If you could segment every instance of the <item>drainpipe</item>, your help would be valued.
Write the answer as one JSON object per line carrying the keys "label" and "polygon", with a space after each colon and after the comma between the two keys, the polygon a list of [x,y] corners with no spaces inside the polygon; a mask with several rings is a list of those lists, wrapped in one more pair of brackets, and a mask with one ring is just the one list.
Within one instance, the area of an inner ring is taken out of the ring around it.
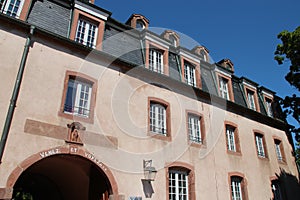
{"label": "drainpipe", "polygon": [[19,69],[15,83],[11,99],[6,118],[4,126],[0,143],[0,163],[2,163],[2,159],[5,147],[5,146],[9,132],[13,116],[16,105],[17,99],[18,97],[21,84],[26,61],[31,43],[31,36],[32,36],[34,32],[35,26],[32,25],[30,28],[30,33],[27,37],[23,53],[20,64]]}

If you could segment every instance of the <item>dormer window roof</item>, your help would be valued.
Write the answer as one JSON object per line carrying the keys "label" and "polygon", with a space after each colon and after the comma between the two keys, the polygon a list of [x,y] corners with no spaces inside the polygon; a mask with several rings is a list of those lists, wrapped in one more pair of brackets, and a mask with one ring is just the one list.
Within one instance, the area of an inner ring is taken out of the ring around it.
{"label": "dormer window roof", "polygon": [[234,65],[230,59],[223,59],[216,64],[218,64],[226,69],[231,70],[229,71],[234,72]]}
{"label": "dormer window roof", "polygon": [[202,46],[195,46],[191,51],[195,53],[195,54],[200,56],[204,61],[209,62],[209,51],[206,47]]}
{"label": "dormer window roof", "polygon": [[160,35],[164,38],[170,41],[171,45],[175,46],[173,47],[178,47],[180,44],[180,36],[175,32],[171,30],[167,30],[165,31]]}
{"label": "dormer window roof", "polygon": [[139,29],[147,29],[149,25],[149,20],[144,16],[140,14],[132,14],[128,20],[127,20],[126,24],[132,27],[132,28]]}

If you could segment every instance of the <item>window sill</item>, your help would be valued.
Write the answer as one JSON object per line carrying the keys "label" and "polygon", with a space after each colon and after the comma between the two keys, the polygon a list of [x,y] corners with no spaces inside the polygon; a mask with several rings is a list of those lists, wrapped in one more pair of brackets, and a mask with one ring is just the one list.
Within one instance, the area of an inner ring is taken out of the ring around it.
{"label": "window sill", "polygon": [[194,141],[189,140],[188,143],[191,147],[200,148],[206,148],[206,146],[203,142],[199,143]]}
{"label": "window sill", "polygon": [[268,157],[264,157],[258,156],[258,159],[264,161],[269,161],[269,158]]}
{"label": "window sill", "polygon": [[238,156],[242,156],[242,153],[238,151],[233,151],[227,150],[227,153],[230,155]]}
{"label": "window sill", "polygon": [[163,135],[163,134],[150,131],[149,130],[148,134],[150,137],[161,140],[170,142],[171,140],[171,138],[167,132],[167,135]]}
{"label": "window sill", "polygon": [[86,117],[78,115],[74,115],[70,113],[66,113],[61,111],[58,114],[58,116],[74,121],[78,121],[82,122],[89,123],[93,124],[94,122],[94,121],[93,117]]}

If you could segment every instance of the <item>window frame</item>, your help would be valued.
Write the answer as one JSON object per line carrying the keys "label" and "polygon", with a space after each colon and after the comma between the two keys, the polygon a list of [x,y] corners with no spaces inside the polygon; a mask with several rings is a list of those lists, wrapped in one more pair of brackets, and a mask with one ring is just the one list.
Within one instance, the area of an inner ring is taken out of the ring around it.
{"label": "window frame", "polygon": [[[278,162],[282,164],[285,164],[286,162],[286,160],[284,148],[283,144],[282,139],[278,138],[280,137],[274,136],[273,135],[274,146],[276,157]],[[278,155],[278,151],[279,149],[280,156]],[[280,158],[281,155],[281,160]]]}
{"label": "window frame", "polygon": [[[180,57],[181,55],[181,73],[182,81],[188,85],[193,87],[197,87],[201,89],[202,85],[201,80],[200,61],[200,60],[198,61],[191,58],[187,58],[188,54],[181,52]],[[194,68],[194,83],[190,85],[186,79],[186,66],[187,64],[190,68]]]}
{"label": "window frame", "polygon": [[[224,99],[230,101],[234,101],[234,97],[233,93],[232,84],[230,76],[226,76],[226,75],[219,72],[216,72],[217,76],[217,80],[218,92],[219,96]],[[220,79],[228,81],[227,82],[228,96],[228,98],[223,97],[221,90],[221,86],[220,81],[222,80]]]}
{"label": "window frame", "polygon": [[[168,49],[160,45],[148,40],[145,40],[145,47],[146,51],[145,56],[145,67],[151,71],[161,74],[166,75],[168,76],[169,74],[168,57]],[[162,73],[157,72],[150,69],[150,49],[160,52],[162,55]]]}
{"label": "window frame", "polygon": [[[170,104],[167,102],[161,99],[154,97],[148,97],[148,110],[147,114],[148,118],[148,135],[157,139],[165,140],[167,141],[171,141],[171,128],[170,109]],[[166,130],[166,134],[158,133],[160,132],[155,132],[151,130],[151,112],[151,104],[157,104],[165,108],[165,112],[166,116],[165,117],[166,121],[165,122]]]}
{"label": "window frame", "polygon": [[[230,195],[230,199],[233,200],[248,200],[247,182],[247,181],[245,177],[242,173],[236,172],[230,172],[228,175],[228,180]],[[239,179],[240,192],[241,198],[238,199],[233,197],[232,182],[233,177],[235,179]]]}
{"label": "window frame", "polygon": [[[4,0],[2,4],[2,7],[0,8],[1,12],[11,17],[19,19],[21,15],[23,6],[25,1],[25,0],[8,0],[6,1]],[[7,14],[7,13],[12,1],[14,1],[13,7],[11,8],[14,8],[10,11],[11,13],[12,14]],[[18,6],[17,12],[13,12],[13,11],[16,6],[17,5],[15,5],[17,1],[19,1],[20,2]]]}
{"label": "window frame", "polygon": [[154,48],[150,48],[149,51],[149,70],[156,72],[160,74],[164,74],[164,61],[163,52],[160,50]]}
{"label": "window frame", "polygon": [[[255,87],[250,85],[250,84],[244,82],[244,90],[246,99],[245,99],[246,101],[247,107],[252,110],[258,112],[260,112],[260,107],[258,102],[258,98],[257,89]],[[255,107],[255,109],[252,109],[249,103],[249,99],[248,95],[249,93],[253,94],[253,99]]]}
{"label": "window frame", "polygon": [[[205,147],[206,143],[205,125],[204,116],[201,114],[197,112],[190,110],[186,110],[186,129],[188,144],[195,147]],[[200,141],[201,142],[199,142],[192,140],[191,141],[189,126],[189,118],[191,117],[196,118],[199,120],[200,136],[199,134]]]}
{"label": "window frame", "polygon": [[165,174],[166,172],[166,200],[169,200],[169,195],[170,197],[169,190],[170,186],[169,181],[169,173],[173,171],[174,172],[182,172],[187,174],[188,180],[188,200],[194,200],[196,199],[195,180],[195,170],[193,166],[187,163],[182,162],[178,161],[176,161],[172,163],[167,163],[165,169],[166,169]]}
{"label": "window frame", "polygon": [[[93,78],[79,72],[70,71],[66,71],[63,89],[63,91],[60,109],[59,114],[59,116],[69,119],[90,123],[93,123],[94,119],[94,114],[96,98],[97,82],[97,80]],[[77,80],[81,82],[90,84],[91,86],[91,90],[89,106],[89,114],[87,117],[79,115],[75,115],[71,113],[67,112],[65,112],[65,103],[66,101],[69,84],[69,80]]]}
{"label": "window frame", "polygon": [[[80,16],[78,19],[78,21],[75,36],[75,41],[91,48],[96,48],[97,42],[98,28],[99,24],[98,26],[97,22],[92,22],[91,20],[87,19],[84,17]],[[94,34],[89,34],[92,32],[94,32]],[[85,31],[82,31],[83,30]]]}
{"label": "window frame", "polygon": [[[92,15],[80,10],[76,8],[75,7],[73,17],[70,34],[70,39],[74,40],[75,41],[79,19],[83,19],[87,21],[96,25],[97,27],[97,32],[95,35],[96,44],[94,49],[101,50],[102,50],[102,45],[104,33],[105,23],[105,21]],[[82,44],[83,45],[87,46],[88,45]],[[77,42],[80,44],[82,43]]]}
{"label": "window frame", "polygon": [[[227,153],[234,155],[242,155],[241,150],[239,135],[238,126],[235,124],[231,122],[227,121],[225,121],[224,126],[225,133],[226,147]],[[229,148],[229,142],[228,129],[232,129],[233,131],[234,141],[233,141],[235,149],[234,151],[230,149]]]}
{"label": "window frame", "polygon": [[[196,71],[196,67],[190,63],[188,62],[184,62],[183,69],[184,67],[184,72],[183,76],[184,76],[185,83],[191,86],[196,87],[197,85]],[[191,80],[192,79],[194,80]]]}
{"label": "window frame", "polygon": [[[256,153],[257,157],[264,160],[268,160],[268,153],[266,143],[265,134],[260,131],[256,130],[252,131],[254,132],[254,138]],[[259,143],[263,146],[259,147],[258,145],[258,141],[259,142],[257,139],[259,138],[261,141],[261,143]],[[261,154],[261,149],[262,149],[264,154],[263,155],[259,155]]]}

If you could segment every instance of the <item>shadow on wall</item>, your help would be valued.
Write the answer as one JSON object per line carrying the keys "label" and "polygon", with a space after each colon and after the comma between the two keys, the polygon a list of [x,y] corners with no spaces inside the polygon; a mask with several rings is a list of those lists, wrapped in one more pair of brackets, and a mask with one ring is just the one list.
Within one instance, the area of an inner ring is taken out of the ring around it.
{"label": "shadow on wall", "polygon": [[272,186],[273,198],[270,200],[300,200],[300,183],[296,176],[292,175],[293,174],[288,173],[282,169],[281,170],[280,175],[276,174],[277,178],[278,179],[273,180],[272,182]]}

